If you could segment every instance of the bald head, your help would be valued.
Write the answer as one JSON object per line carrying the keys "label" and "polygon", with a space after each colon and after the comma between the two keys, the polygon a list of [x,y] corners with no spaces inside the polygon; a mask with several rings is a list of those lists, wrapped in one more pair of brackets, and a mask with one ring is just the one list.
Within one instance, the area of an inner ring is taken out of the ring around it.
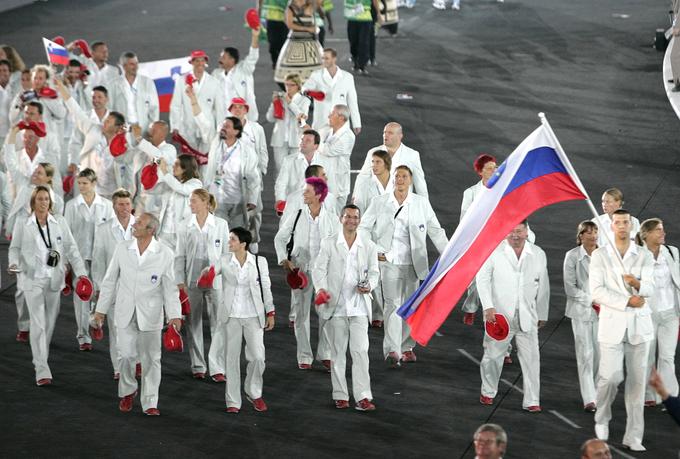
{"label": "bald head", "polygon": [[402,127],[399,123],[391,122],[385,125],[383,133],[383,142],[386,147],[390,150],[393,155],[395,150],[400,146],[403,136]]}
{"label": "bald head", "polygon": [[588,440],[584,442],[581,448],[581,459],[611,459],[612,457],[608,444],[605,441],[594,438]]}
{"label": "bald head", "polygon": [[154,122],[149,129],[149,135],[151,143],[156,147],[166,140],[169,131],[169,127],[166,121],[160,120]]}

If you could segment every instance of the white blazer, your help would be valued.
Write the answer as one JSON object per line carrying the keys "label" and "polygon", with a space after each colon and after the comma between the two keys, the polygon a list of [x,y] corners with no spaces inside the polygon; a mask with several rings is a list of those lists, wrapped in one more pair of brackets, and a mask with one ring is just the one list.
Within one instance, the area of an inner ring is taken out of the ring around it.
{"label": "white blazer", "polygon": [[317,131],[328,122],[328,117],[334,105],[347,105],[350,111],[350,117],[351,123],[354,128],[360,128],[362,125],[359,111],[357,95],[353,76],[348,72],[338,68],[335,78],[331,77],[329,72],[324,67],[313,72],[303,85],[302,91],[322,91],[325,95],[324,101],[318,101],[314,100],[314,114],[312,127]]}
{"label": "white blazer", "polygon": [[257,154],[259,171],[262,175],[266,175],[268,166],[269,158],[265,133],[263,127],[255,121],[247,121],[242,132],[241,142],[250,146],[248,147]]}
{"label": "white blazer", "polygon": [[172,231],[167,231],[168,222],[165,221],[168,210],[172,208],[172,215],[174,215],[174,234],[178,232],[184,221],[188,220],[191,216],[191,212],[189,204],[189,199],[192,192],[196,189],[203,187],[203,183],[197,178],[191,178],[185,182],[181,182],[170,173],[162,174],[159,169],[158,181],[154,187],[148,191],[153,197],[154,202],[153,209],[159,209],[157,215],[161,224],[158,234]]}
{"label": "white blazer", "polygon": [[31,161],[26,153],[24,148],[17,150],[14,144],[6,144],[4,147],[4,163],[17,195],[22,188],[30,185],[32,175],[40,162],[47,162],[54,166],[55,172],[53,179],[53,183],[58,181],[60,190],[62,186],[61,177],[57,172],[60,163],[57,155],[55,155],[53,150],[49,150],[43,149],[39,143],[37,156]]}
{"label": "white blazer", "polygon": [[[668,245],[661,245],[658,257],[663,257],[665,260],[671,272],[672,284],[674,288],[675,300],[675,311],[676,315],[680,315],[680,255],[677,247]],[[651,296],[649,301],[653,311],[655,310],[654,300],[655,302],[655,295]]]}
{"label": "white blazer", "polygon": [[[254,81],[253,76],[259,56],[259,48],[250,48],[249,53],[246,57],[238,62],[231,71],[231,77],[233,84],[233,88],[237,96],[245,99],[249,106],[247,117],[249,121],[257,121],[259,116],[254,88]],[[216,68],[212,74],[218,81],[223,95],[222,99],[225,99],[226,109],[231,101],[226,101],[227,96],[224,91],[226,72],[221,68]],[[222,121],[218,118],[218,124]]]}
{"label": "white blazer", "polygon": [[[258,318],[260,326],[264,328],[266,321],[265,315],[275,310],[271,288],[271,281],[269,275],[268,263],[265,257],[248,253],[245,264],[249,282],[249,287],[251,298],[258,313]],[[229,318],[233,307],[235,294],[238,283],[238,267],[232,264],[233,254],[229,253],[221,257],[222,299],[218,312],[218,319],[225,323]],[[259,266],[260,276],[258,276],[257,267]],[[257,257],[257,265],[256,267],[255,257]]]}
{"label": "white blazer", "polygon": [[[95,291],[101,290],[101,285],[107,269],[113,256],[114,251],[119,243],[125,240],[133,240],[132,231],[130,231],[129,238],[125,239],[119,230],[120,224],[116,216],[98,225],[95,234],[91,269],[92,279]],[[128,226],[131,228],[135,221],[134,215],[130,215],[130,220]]]}
{"label": "white blazer", "polygon": [[[63,121],[67,114],[67,111],[63,100],[59,94],[56,99],[46,98],[39,98],[35,100],[43,106],[43,113],[42,117],[48,131],[59,132],[63,133]],[[24,91],[20,91],[15,97],[10,107],[9,117],[11,126],[16,125],[23,117],[23,105],[20,98]],[[58,129],[60,124],[62,129]]]}
{"label": "white blazer", "polygon": [[387,186],[383,188],[382,183],[378,180],[376,176],[372,174],[368,179],[360,181],[358,177],[354,188],[352,200],[353,204],[359,207],[362,213],[366,211],[373,199],[373,198],[390,192],[390,182],[388,181]]}
{"label": "white blazer", "polygon": [[[411,170],[413,175],[412,190],[420,196],[428,197],[428,193],[427,184],[422,166],[419,152],[401,143],[392,158],[390,173],[390,179],[388,183],[388,191],[393,190],[394,177],[394,173],[397,167],[403,165],[407,166]],[[370,149],[367,153],[366,157],[360,172],[356,179],[355,188],[360,187],[362,182],[370,180],[372,175],[372,156],[375,151],[380,150],[387,150],[386,146],[382,145]]]}
{"label": "white blazer", "polygon": [[[291,208],[281,219],[279,229],[275,236],[274,241],[278,262],[280,264],[287,259],[287,245],[290,239],[298,212],[301,211],[300,216],[294,231],[294,246],[291,255],[291,261],[298,267],[306,271],[318,254],[310,253],[309,241],[310,229],[310,224],[309,219],[311,215],[308,206],[304,204],[296,209]],[[330,212],[322,206],[318,216],[319,226],[320,240],[333,235],[336,235],[339,230],[339,222],[336,215]]]}
{"label": "white blazer", "polygon": [[275,200],[286,200],[290,193],[299,189],[305,180],[305,172],[308,166],[318,164],[317,159],[318,155],[316,153],[310,165],[302,153],[298,151],[299,152],[284,157],[274,186]]}
{"label": "white blazer", "polygon": [[105,314],[115,305],[114,320],[116,328],[126,328],[135,316],[140,331],[154,331],[163,329],[164,315],[170,320],[182,317],[178,290],[174,277],[173,261],[174,257],[172,250],[154,238],[146,249],[143,260],[140,264],[138,257],[137,240],[123,241],[117,245],[102,284],[96,311]]}
{"label": "white blazer", "polygon": [[[88,211],[81,194],[66,203],[64,215],[74,237],[79,243],[81,250],[85,244],[84,240],[88,234],[88,226],[93,227],[92,235],[93,239],[87,243],[91,249],[93,249],[96,231],[100,224],[105,222],[115,217],[113,210],[112,202],[97,194],[92,204],[93,210],[91,219],[88,219]],[[82,253],[86,260],[91,260],[92,253]]]}
{"label": "white blazer", "polygon": [[266,116],[267,121],[274,124],[273,130],[271,135],[270,146],[275,147],[298,148],[303,131],[297,119],[298,115],[303,115],[308,116],[310,102],[309,98],[298,92],[293,97],[290,104],[283,98],[280,99],[284,108],[284,119],[278,119],[274,118],[274,106],[272,101],[269,107]]}
{"label": "white blazer", "polygon": [[[8,255],[8,265],[16,264],[20,271],[17,276],[17,288],[23,291],[32,290],[35,276],[37,242],[43,243],[39,236],[39,230],[33,212],[28,216],[19,218],[14,227]],[[66,264],[70,264],[76,277],[87,275],[84,264],[75,241],[64,218],[59,215],[49,215],[48,222],[52,246],[60,255],[58,265],[52,268],[50,283],[50,290],[59,291],[65,286],[65,280]]]}
{"label": "white blazer", "polygon": [[526,241],[519,264],[513,249],[504,239],[483,265],[476,277],[477,289],[482,306],[484,310],[495,308],[497,313],[503,313],[510,322],[518,309],[521,331],[528,332],[537,328],[538,321],[548,321],[550,291],[546,255],[540,247]]}
{"label": "white blazer", "polygon": [[[192,280],[190,277],[193,271],[193,267],[200,238],[204,237],[197,225],[195,213],[191,218],[183,223],[181,229],[178,233],[175,255],[175,278],[177,284],[184,284],[188,287]],[[227,221],[210,213],[204,225],[207,226],[207,252],[209,265],[214,266],[218,275],[221,267],[221,258],[229,253],[228,247],[229,229]],[[222,290],[221,276],[216,275],[213,285],[213,289]]]}
{"label": "white blazer", "polygon": [[[319,313],[326,321],[333,316],[338,304],[344,282],[345,272],[345,267],[349,253],[346,246],[343,233],[339,231],[337,235],[330,236],[322,240],[320,252],[313,265],[312,274],[313,283],[317,292],[321,289],[326,290],[330,295],[329,303],[319,308]],[[378,284],[380,276],[377,257],[376,244],[358,234],[356,240],[358,261],[357,266],[359,279],[363,279],[366,272],[371,290],[375,289]],[[372,317],[371,300],[369,294],[363,294],[364,309],[371,323]]]}
{"label": "white blazer", "polygon": [[654,335],[651,307],[646,303],[640,308],[632,308],[627,306],[629,298],[634,294],[627,288],[623,280],[623,274],[632,274],[640,280],[640,288],[638,295],[647,298],[653,294],[654,290],[653,256],[648,250],[631,242],[630,246],[623,258],[623,262],[626,272],[624,273],[621,265],[616,258],[615,249],[608,245],[595,250],[591,258],[589,283],[593,300],[601,306],[599,320],[598,341],[604,343],[617,344],[622,342],[627,331],[628,342],[634,345],[653,340]]}
{"label": "white blazer", "polygon": [[[305,205],[303,195],[305,184],[304,179],[299,182],[303,185],[298,185],[298,188],[289,193],[286,198],[286,206],[279,222],[279,228],[286,217],[292,213],[296,214],[298,210]],[[322,204],[322,206],[326,211],[339,219],[339,212],[340,210],[337,204],[338,201],[333,193],[329,192]]]}
{"label": "white blazer", "polygon": [[566,253],[563,266],[563,279],[566,298],[566,303],[565,316],[573,320],[577,320],[585,322],[597,321],[597,315],[592,306],[592,297],[590,293],[589,278],[590,257],[582,246],[577,246]]}
{"label": "white blazer", "polygon": [[350,127],[349,122],[346,122],[335,134],[328,125],[319,131],[322,142],[318,150],[318,157],[319,164],[325,168],[327,174],[329,190],[339,197],[347,197],[350,193],[350,159],[356,138]]}
{"label": "white blazer", "polygon": [[[425,279],[429,269],[426,240],[427,235],[441,254],[448,242],[445,232],[442,228],[428,199],[413,193],[409,193],[407,198],[409,230],[412,263],[419,280]],[[359,229],[369,236],[377,245],[378,253],[388,253],[391,249],[395,227],[394,218],[396,210],[390,201],[394,193],[390,193],[375,197],[362,217]]]}
{"label": "white blazer", "polygon": [[[17,190],[16,196],[13,202],[9,200],[10,206],[6,215],[5,226],[5,234],[11,237],[15,223],[22,217],[27,217],[32,211],[30,207],[30,200],[32,193],[35,188],[34,184],[29,184]],[[62,198],[52,190],[50,190],[53,205],[52,212],[55,215],[63,215],[64,211],[64,203]],[[7,189],[6,186],[1,195],[3,200],[7,199],[5,196]]]}
{"label": "white blazer", "polygon": [[[135,82],[137,88],[135,104],[137,119],[139,125],[145,133],[151,124],[159,119],[159,101],[155,83],[148,77],[141,75],[137,75]],[[112,110],[123,114],[129,120],[127,93],[125,86],[129,84],[124,75],[120,75],[113,80],[107,87],[109,94],[109,105]]]}

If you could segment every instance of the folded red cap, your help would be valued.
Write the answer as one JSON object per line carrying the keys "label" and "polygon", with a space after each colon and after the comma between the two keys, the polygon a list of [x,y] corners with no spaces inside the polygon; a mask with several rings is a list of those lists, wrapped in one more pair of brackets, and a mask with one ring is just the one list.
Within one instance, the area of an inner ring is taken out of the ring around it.
{"label": "folded red cap", "polygon": [[127,151],[127,142],[125,133],[119,133],[113,137],[109,145],[109,149],[111,154],[115,157],[119,156],[123,154]]}
{"label": "folded red cap", "polygon": [[599,315],[601,307],[599,304],[597,304],[593,303],[592,306],[593,309],[599,317]]}
{"label": "folded red cap", "polygon": [[89,58],[93,57],[92,56],[89,47],[88,43],[84,40],[82,39],[78,39],[74,41],[74,44],[81,50],[82,54]]}
{"label": "folded red cap", "polygon": [[158,180],[158,165],[155,163],[150,163],[142,168],[140,175],[140,180],[145,190],[149,190],[153,188],[157,184]]}
{"label": "folded red cap", "polygon": [[506,318],[503,314],[497,313],[495,315],[496,323],[485,322],[485,327],[487,335],[491,338],[495,340],[500,341],[506,339],[509,333],[509,326],[508,322]]}
{"label": "folded red cap", "polygon": [[37,136],[42,138],[46,136],[46,127],[44,122],[29,121],[29,122],[22,120],[16,125],[20,130],[27,129],[32,130]]}
{"label": "folded red cap", "polygon": [[198,81],[194,76],[193,74],[189,73],[185,76],[185,82],[187,86],[193,85],[194,82]]}
{"label": "folded red cap", "polygon": [[173,352],[183,352],[183,341],[181,336],[173,325],[169,325],[165,331],[162,338],[164,348],[168,351]]}
{"label": "folded red cap", "polygon": [[62,186],[64,194],[68,194],[72,192],[74,184],[75,184],[75,176],[73,175],[67,175],[63,177],[62,182]]}
{"label": "folded red cap", "polygon": [[282,200],[278,200],[280,201],[276,201],[275,206],[275,210],[277,214],[277,215],[281,216],[283,213],[285,209],[286,203],[286,201]]}
{"label": "folded red cap", "polygon": [[283,104],[281,98],[276,98],[273,102],[273,114],[274,118],[279,119],[284,119],[285,112]]}
{"label": "folded red cap", "polygon": [[184,317],[185,316],[189,315],[191,312],[191,307],[188,295],[186,294],[185,290],[181,289],[179,289],[179,299],[181,306],[181,313]]}
{"label": "folded red cap", "polygon": [[287,275],[287,282],[292,289],[303,289],[307,287],[309,281],[305,273],[298,268],[296,268]]}
{"label": "folded red cap", "polygon": [[76,283],[75,292],[78,297],[83,301],[88,301],[91,299],[94,289],[93,285],[91,281],[88,277],[84,276],[79,278],[78,282]]}
{"label": "folded red cap", "polygon": [[209,61],[209,58],[205,52],[206,51],[200,50],[193,50],[190,55],[189,62],[190,64],[193,60],[194,59],[199,58],[203,58],[207,61]]}
{"label": "folded red cap", "polygon": [[103,326],[99,327],[93,327],[91,324],[89,328],[90,335],[93,339],[97,341],[101,341],[104,337],[104,331]]}
{"label": "folded red cap", "polygon": [[246,100],[240,97],[235,97],[231,99],[231,101],[228,110],[231,111],[233,105],[237,104],[240,105],[244,105],[247,111],[248,110],[249,112],[249,106],[246,101]]}
{"label": "folded red cap", "polygon": [[44,86],[39,90],[37,91],[37,95],[41,98],[43,98],[56,99],[58,96],[56,91],[50,87]]}
{"label": "folded red cap", "polygon": [[210,269],[206,272],[198,279],[197,283],[197,287],[202,288],[213,288],[213,283],[215,276],[215,270],[214,266],[210,266]]}
{"label": "folded red cap", "polygon": [[68,269],[65,273],[65,285],[63,289],[62,290],[62,295],[67,296],[71,294],[72,292],[72,271]]}
{"label": "folded red cap", "polygon": [[318,101],[324,101],[325,97],[325,93],[321,91],[318,91],[308,90],[304,92],[304,94]]}
{"label": "folded red cap", "polygon": [[197,150],[190,146],[188,142],[178,133],[174,133],[172,136],[172,140],[180,145],[182,153],[191,155],[195,157],[198,164],[201,165],[206,165],[208,162],[208,155]]}
{"label": "folded red cap", "polygon": [[260,27],[260,20],[259,15],[257,9],[251,8],[246,11],[245,15],[245,19],[247,24],[251,29],[256,30]]}
{"label": "folded red cap", "polygon": [[56,36],[50,41],[54,41],[53,42],[60,45],[61,46],[65,46],[65,40],[63,36]]}
{"label": "folded red cap", "polygon": [[322,304],[325,304],[329,302],[331,297],[330,296],[325,290],[322,290],[317,293],[314,303],[318,306]]}

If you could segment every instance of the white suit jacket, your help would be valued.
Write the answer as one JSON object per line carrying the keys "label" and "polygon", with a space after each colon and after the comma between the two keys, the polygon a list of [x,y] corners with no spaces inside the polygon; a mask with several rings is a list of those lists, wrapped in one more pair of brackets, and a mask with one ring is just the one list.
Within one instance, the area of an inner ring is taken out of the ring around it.
{"label": "white suit jacket", "polygon": [[546,257],[544,250],[526,240],[519,266],[514,251],[504,239],[483,265],[476,277],[477,289],[482,306],[484,310],[495,308],[497,313],[503,313],[510,322],[518,309],[521,331],[528,332],[537,328],[538,321],[548,321],[550,291]]}
{"label": "white suit jacket", "polygon": [[293,97],[289,105],[284,98],[280,98],[284,108],[284,119],[278,119],[274,118],[274,106],[272,101],[269,107],[266,116],[267,121],[274,124],[273,130],[271,135],[270,146],[275,147],[298,148],[302,133],[302,129],[296,118],[300,115],[308,115],[310,103],[310,99],[298,92]]}
{"label": "white suit jacket", "polygon": [[[191,281],[190,277],[193,271],[193,267],[200,238],[204,237],[196,225],[196,218],[193,214],[190,219],[183,222],[181,229],[178,233],[175,254],[175,277],[177,284],[185,284],[188,288]],[[214,290],[222,290],[221,276],[217,275],[221,266],[221,258],[229,253],[228,247],[229,229],[227,221],[210,214],[205,223],[208,227],[207,238],[208,265],[216,267],[216,276],[213,283]]]}
{"label": "white suit jacket", "polygon": [[[101,290],[101,285],[114,252],[118,244],[125,240],[130,240],[134,239],[130,231],[130,239],[124,239],[117,228],[121,225],[116,216],[104,222],[99,224],[95,232],[91,269],[92,279],[94,285],[95,291]],[[130,216],[129,226],[134,224],[135,219],[134,214]]]}
{"label": "white suit jacket", "polygon": [[374,174],[367,179],[359,180],[358,176],[353,190],[352,203],[354,204],[364,213],[367,209],[374,198],[381,195],[392,192],[388,189],[391,188],[389,181],[387,187],[383,188],[381,184]]}
{"label": "white suit jacket", "polygon": [[328,184],[329,190],[339,197],[347,197],[350,193],[350,159],[356,138],[350,127],[349,122],[346,122],[335,134],[328,125],[319,131],[322,142],[318,150],[318,158],[319,164],[325,168],[328,179]]}
{"label": "white suit jacket", "polygon": [[638,295],[647,298],[653,294],[654,290],[653,256],[648,250],[632,243],[623,258],[623,263],[626,269],[625,273],[616,258],[615,249],[608,245],[597,249],[593,252],[590,267],[590,290],[594,301],[601,306],[599,320],[598,341],[603,343],[617,344],[622,342],[627,333],[628,342],[634,345],[653,340],[654,334],[651,309],[647,303],[641,308],[632,308],[627,306],[629,298],[634,294],[627,288],[623,280],[623,274],[631,274],[637,277],[640,281],[640,288]]}
{"label": "white suit jacket", "polygon": [[[259,114],[256,102],[256,98],[254,90],[254,81],[253,76],[259,56],[259,48],[250,48],[249,53],[246,57],[238,62],[232,70],[232,79],[234,90],[238,97],[245,99],[249,106],[247,117],[249,121],[258,121]],[[228,108],[230,101],[226,101],[226,95],[224,92],[224,80],[226,76],[224,69],[218,68],[213,71],[212,76],[218,80],[221,92],[223,95],[222,99],[225,99],[225,108]],[[218,126],[222,120],[218,119]]]}
{"label": "white suit jacket", "polygon": [[566,303],[565,316],[573,320],[585,321],[590,322],[597,320],[597,315],[595,311],[592,307],[592,297],[590,293],[589,278],[590,257],[582,246],[577,246],[566,253],[563,266],[563,279],[566,298]]}
{"label": "white suit jacket", "polygon": [[263,127],[255,121],[247,121],[244,127],[241,139],[241,142],[248,145],[252,151],[256,152],[258,160],[258,167],[261,174],[266,175],[268,166],[269,158],[265,133]]}
{"label": "white suit jacket", "polygon": [[[318,254],[310,254],[309,239],[310,228],[309,217],[309,207],[304,204],[296,209],[292,209],[283,216],[280,222],[279,230],[275,236],[274,242],[279,264],[287,259],[287,251],[286,246],[290,239],[297,214],[301,210],[300,217],[295,227],[294,238],[294,246],[291,255],[291,260],[295,266],[299,267],[304,270],[308,268]],[[336,235],[339,230],[339,222],[336,215],[329,212],[322,206],[318,217],[319,221],[319,226],[320,240],[333,235]]]}
{"label": "white suit jacket", "polygon": [[[268,264],[266,258],[248,253],[245,265],[249,281],[249,288],[252,300],[258,313],[258,318],[260,326],[264,328],[266,319],[265,318],[266,314],[275,310],[271,290],[271,281],[269,275]],[[218,311],[218,319],[225,323],[229,318],[233,307],[235,293],[238,283],[238,267],[232,263],[233,253],[225,254],[221,259],[222,297]],[[259,265],[260,276],[258,277],[258,267]],[[257,257],[257,267],[255,262],[255,257]]]}
{"label": "white suit jacket", "polygon": [[[292,213],[296,214],[298,210],[304,206],[303,192],[306,185],[303,178],[297,188],[289,193],[286,198],[286,206],[279,222],[279,227],[287,216]],[[339,210],[337,203],[338,202],[333,193],[329,192],[322,204],[322,207],[329,213],[333,215],[337,218],[339,218]]]}
{"label": "white suit jacket", "polygon": [[[349,253],[347,249],[341,229],[337,235],[330,236],[322,240],[319,254],[313,264],[312,275],[314,286],[317,292],[322,288],[330,294],[330,302],[318,308],[319,314],[326,320],[330,319],[338,306],[342,307],[345,305],[338,305],[345,276],[345,267]],[[366,272],[371,291],[378,285],[380,274],[377,257],[377,249],[375,244],[367,238],[358,235],[354,243],[358,245],[357,250],[358,261],[357,266],[359,279],[364,279]],[[363,294],[364,309],[370,321],[372,320],[372,309],[369,294]]]}
{"label": "white suit jacket", "polygon": [[[677,315],[680,315],[680,254],[677,247],[666,245],[661,245],[658,257],[664,257],[665,260],[670,270],[675,296],[675,311]],[[654,300],[655,302],[655,294],[649,299],[653,310],[655,310]]]}
{"label": "white suit jacket", "polygon": [[[185,94],[186,84],[184,78],[178,78],[175,83],[170,109],[170,126],[171,130],[177,129],[182,136],[195,148],[204,153],[210,137],[203,137],[192,111],[190,98]],[[203,76],[203,81],[199,90],[195,92],[201,110],[213,132],[221,124],[224,119],[226,111],[222,88],[217,80],[206,72]]]}
{"label": "white suit jacket", "polygon": [[[410,168],[413,175],[412,190],[420,196],[428,197],[428,191],[425,177],[420,158],[419,152],[407,146],[402,143],[392,158],[390,173],[390,179],[386,190],[390,191],[393,189],[394,173],[398,166],[404,165]],[[367,153],[364,163],[359,174],[356,179],[355,188],[359,187],[361,182],[370,180],[372,175],[372,154],[378,150],[387,150],[386,146],[382,145],[370,149]]]}
{"label": "white suit jacket", "polygon": [[165,232],[167,222],[164,220],[169,209],[173,209],[175,233],[177,232],[185,220],[188,220],[191,216],[191,211],[189,205],[189,199],[192,192],[196,189],[204,187],[200,179],[194,178],[190,179],[185,182],[181,182],[174,177],[170,172],[163,174],[159,171],[158,181],[154,187],[147,191],[153,199],[153,206],[150,206],[149,211],[154,211],[158,209],[156,214],[161,224],[158,234]]}
{"label": "white suit jacket", "polygon": [[297,153],[289,155],[284,158],[278,175],[275,182],[274,191],[276,200],[287,200],[287,196],[292,192],[298,190],[305,181],[305,172],[308,166],[318,164],[318,153],[313,157],[311,164],[307,162],[306,158],[299,150]]}
{"label": "white suit jacket", "polygon": [[[603,247],[609,244],[609,240],[614,240],[615,238],[614,234],[611,228],[612,219],[607,213],[599,215],[598,219],[594,218],[590,220],[598,226],[598,247]],[[636,234],[639,232],[640,227],[640,223],[638,219],[631,215],[631,225],[630,238],[634,242]],[[611,237],[607,238],[607,233]]]}
{"label": "white suit jacket", "polygon": [[[64,100],[58,95],[56,99],[46,98],[40,98],[35,100],[43,105],[43,113],[42,117],[48,131],[63,133],[63,121],[67,114],[66,108],[64,105]],[[23,92],[21,90],[15,97],[10,107],[9,117],[11,126],[15,125],[23,118],[23,108],[20,98]]]}
{"label": "white suit jacket", "polygon": [[[17,278],[17,288],[26,291],[32,289],[35,274],[36,254],[39,231],[34,214],[32,213],[28,216],[19,218],[14,227],[8,255],[8,265],[16,264],[21,271]],[[48,220],[51,241],[53,249],[60,253],[59,264],[52,269],[50,284],[51,291],[59,291],[65,286],[65,280],[66,264],[70,264],[76,277],[87,275],[84,264],[75,241],[64,218],[59,215],[49,215]]]}
{"label": "white suit jacket", "polygon": [[[159,119],[159,101],[155,83],[149,78],[142,75],[137,75],[136,79],[137,91],[135,104],[137,117],[139,125],[144,132],[148,131],[150,124]],[[129,84],[123,74],[114,79],[107,88],[109,92],[109,105],[113,111],[121,112],[128,120],[128,107],[127,92],[124,86]]]}
{"label": "white suit jacket", "polygon": [[[428,199],[413,193],[408,194],[408,217],[412,264],[419,279],[425,279],[429,269],[426,240],[428,235],[441,255],[448,242],[445,232],[442,228]],[[390,253],[395,227],[394,220],[395,210],[390,200],[394,193],[388,193],[374,198],[362,218],[359,229],[369,236],[376,243],[378,253]]]}
{"label": "white suit jacket", "polygon": [[324,68],[313,72],[305,82],[302,89],[303,92],[308,90],[321,91],[326,95],[322,102],[314,100],[314,114],[312,127],[317,131],[322,127],[327,124],[329,115],[334,105],[347,105],[350,111],[350,117],[351,123],[354,128],[360,128],[362,125],[359,111],[357,95],[353,76],[348,72],[338,68],[335,80],[331,77],[329,72]]}
{"label": "white suit jacket", "polygon": [[[27,217],[32,211],[30,207],[30,198],[36,185],[29,184],[18,189],[14,201],[9,200],[10,206],[6,215],[5,226],[5,234],[9,237],[13,232],[14,224],[22,217]],[[64,204],[63,199],[53,191],[50,191],[53,204],[52,213],[55,215],[63,215],[64,211]],[[3,201],[8,198],[4,197],[8,188],[6,186],[0,196]]]}
{"label": "white suit jacket", "polygon": [[[96,232],[99,225],[115,217],[113,210],[112,202],[107,199],[97,195],[92,204],[94,208],[92,218],[88,223],[85,214],[87,212],[86,205],[80,202],[81,196],[75,197],[67,202],[64,211],[64,216],[70,228],[75,240],[82,244],[83,239],[86,237],[86,225],[93,225],[95,228],[94,237],[96,240]],[[94,247],[94,240],[90,242]],[[83,254],[84,257],[89,254]]]}
{"label": "white suit jacket", "polygon": [[145,257],[140,264],[138,260],[136,239],[121,242],[117,245],[102,284],[96,311],[105,314],[115,305],[114,321],[116,328],[126,328],[135,315],[140,331],[154,331],[163,329],[164,313],[168,320],[182,317],[177,285],[174,278],[174,255],[172,250],[154,238],[145,251]]}

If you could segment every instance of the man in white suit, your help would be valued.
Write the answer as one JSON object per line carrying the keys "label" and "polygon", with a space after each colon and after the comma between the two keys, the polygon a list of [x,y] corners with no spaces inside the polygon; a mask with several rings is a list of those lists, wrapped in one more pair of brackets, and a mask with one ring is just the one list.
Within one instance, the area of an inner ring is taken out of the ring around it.
{"label": "man in white suit", "polygon": [[121,55],[119,62],[124,71],[124,75],[118,76],[108,86],[111,109],[123,114],[130,125],[139,125],[143,132],[147,132],[152,122],[159,120],[159,103],[157,91],[153,80],[145,76],[138,74],[138,57],[132,52],[126,52]]}
{"label": "man in white suit", "polygon": [[375,151],[380,150],[386,150],[392,159],[390,171],[391,178],[387,186],[387,192],[391,191],[394,185],[393,180],[394,172],[397,167],[401,165],[405,165],[409,167],[413,173],[413,191],[421,196],[428,197],[428,191],[424,173],[421,163],[419,152],[407,146],[402,143],[403,135],[402,126],[395,122],[390,122],[385,125],[383,132],[383,145],[377,146],[368,151],[363,165],[355,183],[355,189],[359,189],[362,181],[371,180],[372,172],[372,156]]}
{"label": "man in white suit", "polygon": [[420,280],[424,280],[429,270],[426,237],[429,237],[440,254],[447,245],[448,240],[428,199],[409,191],[412,183],[412,174],[408,166],[397,166],[394,179],[394,191],[374,198],[363,216],[359,229],[366,232],[377,245],[381,274],[381,285],[384,303],[384,334],[383,349],[384,357],[392,367],[399,367],[401,362],[416,362],[416,357],[413,349],[415,342],[410,335],[410,326],[395,312],[416,289]]}
{"label": "man in white suit", "polygon": [[651,252],[630,242],[630,233],[632,222],[630,213],[622,208],[613,212],[611,227],[615,237],[614,247],[609,244],[593,252],[590,268],[590,289],[594,302],[600,304],[598,339],[600,350],[599,378],[597,384],[597,411],[595,415],[595,433],[600,440],[608,440],[609,432],[608,426],[612,416],[611,405],[615,399],[618,386],[624,379],[624,357],[626,364],[625,401],[627,416],[626,429],[622,443],[633,451],[645,451],[642,441],[644,433],[644,399],[650,342],[655,338],[651,310],[645,299],[654,293],[654,261]]}
{"label": "man in white suit", "polygon": [[274,186],[275,200],[277,205],[283,201],[284,205],[291,193],[300,189],[300,185],[305,179],[305,172],[308,167],[318,163],[318,156],[317,152],[320,142],[320,135],[315,131],[311,129],[304,131],[300,140],[298,153],[290,155],[284,158]]}
{"label": "man in white suit", "polygon": [[370,385],[368,349],[368,326],[371,320],[371,309],[370,292],[378,286],[379,274],[376,245],[371,241],[358,235],[357,230],[360,220],[360,211],[357,206],[350,204],[343,207],[341,216],[342,232],[323,240],[312,273],[317,295],[330,295],[329,301],[318,307],[320,315],[328,321],[326,326],[330,327],[331,347],[331,378],[333,390],[333,399],[337,409],[349,408],[349,395],[346,378],[346,355],[348,347],[352,358],[352,371],[353,395],[356,403],[355,408],[360,411],[368,411],[375,410]]}
{"label": "man in white suit", "polygon": [[337,59],[337,51],[331,48],[325,48],[322,59],[323,68],[313,72],[303,85],[302,91],[318,91],[324,94],[324,101],[314,100],[314,114],[312,127],[317,131],[326,124],[328,116],[335,105],[344,105],[348,107],[351,114],[348,118],[351,122],[355,134],[359,135],[362,125],[358,105],[358,101],[353,77],[350,73],[339,68],[336,63]]}
{"label": "man in white suit", "polygon": [[138,387],[135,377],[136,360],[138,355],[142,365],[141,402],[144,413],[150,416],[160,415],[158,408],[158,394],[161,378],[161,333],[165,315],[168,319],[168,326],[181,330],[181,310],[176,282],[174,276],[174,254],[169,248],[153,237],[161,224],[153,214],[143,213],[133,225],[134,241],[125,241],[118,244],[103,281],[94,319],[100,327],[111,307],[115,305],[114,320],[118,335],[118,350],[121,360],[118,394],[120,398],[119,409],[124,412],[130,412]]}
{"label": "man in white suit", "polygon": [[522,371],[524,395],[522,405],[524,410],[534,413],[541,412],[540,399],[540,359],[538,339],[538,329],[543,327],[548,318],[550,292],[546,256],[542,249],[528,241],[528,229],[526,220],[517,225],[486,261],[476,276],[477,289],[484,312],[484,321],[496,323],[495,313],[504,314],[510,326],[508,336],[502,340],[496,340],[485,334],[483,343],[484,353],[480,366],[482,383],[480,401],[483,405],[491,405],[497,392],[505,355],[509,344],[514,336]]}

